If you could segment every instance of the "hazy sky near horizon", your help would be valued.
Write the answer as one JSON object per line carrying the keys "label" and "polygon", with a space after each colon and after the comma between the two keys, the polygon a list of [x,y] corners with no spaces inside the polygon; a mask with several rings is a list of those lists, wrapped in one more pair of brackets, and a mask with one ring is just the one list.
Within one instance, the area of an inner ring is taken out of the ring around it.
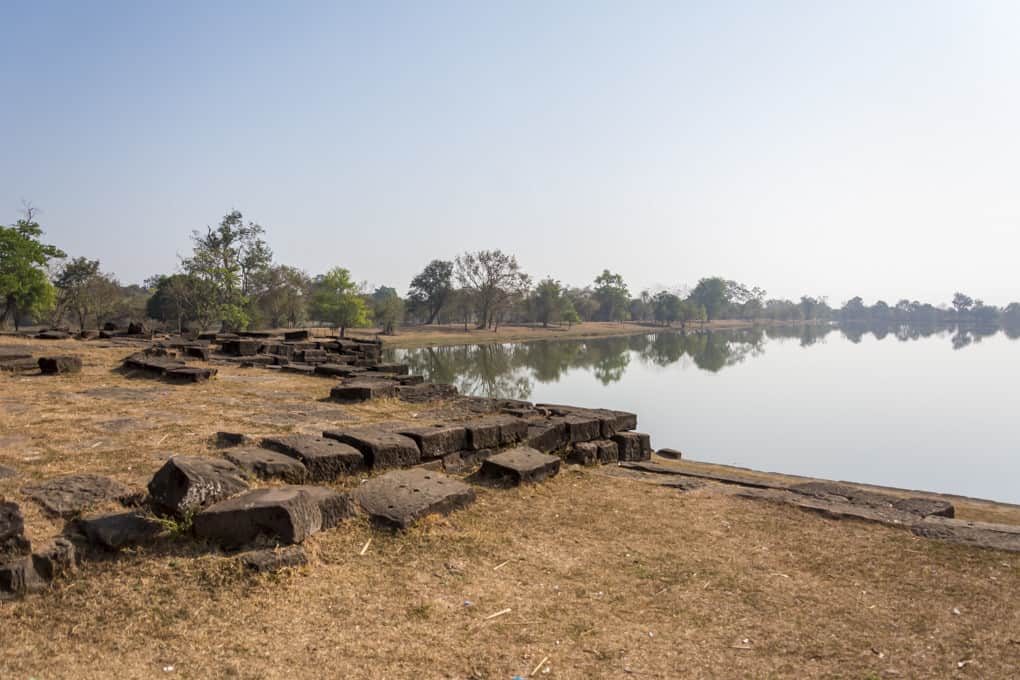
{"label": "hazy sky near horizon", "polygon": [[607,267],[622,274],[633,289],[684,284],[715,274],[762,286],[773,296],[826,295],[836,304],[852,297],[948,301],[956,289],[997,304],[1020,298],[1017,269],[1020,233],[1020,2],[585,2],[262,2],[6,2],[0,8],[5,37],[0,44],[0,224],[16,221],[23,198],[39,207],[48,239],[72,254],[98,258],[125,283],[174,270],[191,234],[235,208],[266,227],[277,260],[316,273],[342,264],[358,279],[404,289],[428,260],[488,247],[511,251],[530,274],[583,286]]}

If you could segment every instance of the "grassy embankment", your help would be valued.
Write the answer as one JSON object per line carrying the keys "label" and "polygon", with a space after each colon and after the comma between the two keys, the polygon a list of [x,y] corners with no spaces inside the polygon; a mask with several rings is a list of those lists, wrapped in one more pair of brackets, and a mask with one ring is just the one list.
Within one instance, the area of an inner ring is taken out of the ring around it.
{"label": "grassy embankment", "polygon": [[[477,329],[471,324],[466,332],[462,324],[455,324],[406,327],[391,336],[379,335],[380,329],[354,329],[347,331],[350,335],[358,337],[380,337],[386,346],[401,348],[413,348],[429,346],[515,342],[548,339],[578,339],[632,335],[680,329],[676,325],[669,329],[660,325],[640,323],[587,322],[582,324],[543,327],[539,324],[503,325],[498,331]],[[716,330],[751,327],[755,323],[739,320],[720,320],[712,322],[687,324],[687,330],[711,329]]]}
{"label": "grassy embankment", "polygon": [[[825,518],[704,489],[687,493],[603,474],[597,469],[573,469],[540,486],[511,490],[480,489],[477,503],[446,518],[431,519],[403,534],[375,531],[361,518],[309,539],[312,565],[271,577],[246,576],[231,557],[182,537],[84,563],[78,577],[40,595],[0,605],[0,677],[90,678],[209,677],[509,678],[515,675],[549,678],[804,677],[1010,677],[1020,665],[1020,609],[1013,603],[1020,584],[1020,556],[930,541],[893,528]],[[29,537],[40,540],[62,529],[19,492],[30,481],[86,470],[142,486],[169,453],[216,454],[208,439],[221,428],[256,434],[318,430],[341,422],[429,419],[428,408],[387,401],[353,408],[322,401],[330,382],[319,378],[221,366],[219,378],[205,385],[174,386],[112,372],[129,348],[70,343],[32,343],[40,353],[73,352],[86,359],[82,375],[54,377],[0,376],[0,463],[19,470],[19,476],[0,480],[0,495],[17,500],[26,512]],[[1020,521],[1008,506],[997,515],[998,521]]]}

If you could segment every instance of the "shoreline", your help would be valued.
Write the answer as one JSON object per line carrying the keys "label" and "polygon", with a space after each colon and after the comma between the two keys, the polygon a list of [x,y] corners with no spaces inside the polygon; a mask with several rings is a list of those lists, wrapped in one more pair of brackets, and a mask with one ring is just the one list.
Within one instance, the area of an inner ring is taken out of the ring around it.
{"label": "shoreline", "polygon": [[[443,325],[421,326],[404,329],[392,336],[380,335],[377,329],[349,329],[346,336],[361,338],[379,338],[385,348],[405,349],[473,344],[489,344],[557,339],[571,339],[575,340],[599,338],[620,337],[668,331],[679,332],[681,327],[639,323],[587,322],[569,327],[555,326],[544,328],[540,325],[511,325],[501,326],[498,332],[470,328],[465,332],[462,325]],[[685,331],[720,330],[734,330],[763,327],[812,325],[805,322],[719,320],[688,325]]]}

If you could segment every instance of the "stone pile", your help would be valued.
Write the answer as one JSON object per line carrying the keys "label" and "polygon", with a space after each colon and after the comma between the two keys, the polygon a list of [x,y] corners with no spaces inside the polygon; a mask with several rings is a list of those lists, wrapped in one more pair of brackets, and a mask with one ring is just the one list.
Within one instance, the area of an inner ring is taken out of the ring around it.
{"label": "stone pile", "polygon": [[0,349],[0,371],[15,373],[22,373],[34,371],[39,369],[38,361],[32,355],[31,348],[16,346],[7,346]]}
{"label": "stone pile", "polygon": [[212,367],[190,365],[183,359],[177,358],[177,351],[157,347],[153,347],[133,354],[124,359],[123,363],[124,369],[141,371],[157,377],[162,377],[172,381],[190,382],[195,383],[207,381],[218,373],[217,369]]}

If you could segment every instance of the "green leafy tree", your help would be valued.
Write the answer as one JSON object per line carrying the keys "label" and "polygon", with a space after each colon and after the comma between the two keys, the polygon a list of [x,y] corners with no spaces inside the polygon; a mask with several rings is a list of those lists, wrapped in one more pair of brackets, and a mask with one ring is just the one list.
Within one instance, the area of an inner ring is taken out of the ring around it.
{"label": "green leafy tree", "polygon": [[53,306],[55,298],[54,289],[46,273],[46,267],[50,260],[66,257],[64,253],[54,246],[41,243],[42,230],[35,218],[35,210],[30,206],[26,206],[24,217],[9,227],[0,227],[0,301],[3,305],[3,311],[0,315],[0,327],[4,327],[12,320],[17,329],[23,314],[37,317]]}
{"label": "green leafy tree", "polygon": [[652,302],[653,314],[654,320],[668,326],[674,322],[680,320],[682,301],[676,294],[666,291],[662,291],[655,295]]}
{"label": "green leafy tree", "polygon": [[369,311],[365,301],[361,295],[357,285],[353,282],[347,269],[336,267],[317,279],[315,283],[310,305],[311,315],[317,320],[328,323],[333,328],[339,330],[340,337],[344,337],[347,328],[366,326],[369,320]]}
{"label": "green leafy tree", "polygon": [[258,307],[265,320],[275,329],[285,325],[291,327],[301,324],[306,320],[309,294],[312,285],[310,277],[304,272],[297,268],[285,265],[271,267],[267,275],[265,289],[258,297]]}
{"label": "green leafy tree", "polygon": [[94,303],[92,293],[94,289],[91,285],[93,280],[99,276],[99,260],[90,260],[84,257],[77,257],[65,263],[58,272],[54,282],[58,292],[58,306],[62,310],[70,310],[76,317],[81,331],[85,331],[87,322],[93,317]]}
{"label": "green leafy tree", "polygon": [[576,323],[581,323],[581,318],[574,306],[572,300],[568,297],[564,297],[561,312],[561,320],[567,323],[569,328]]}
{"label": "green leafy tree", "polygon": [[496,250],[486,250],[473,253],[466,253],[456,258],[455,264],[456,276],[463,290],[473,299],[478,328],[482,329],[494,326],[498,329],[498,323],[504,312],[527,291],[530,284],[530,277],[521,270],[515,256]]}
{"label": "green leafy tree", "polygon": [[548,327],[549,323],[562,320],[564,313],[564,308],[567,301],[564,295],[563,285],[550,277],[545,279],[538,283],[533,292],[531,301],[537,320],[541,321],[544,327]]}
{"label": "green leafy tree", "polygon": [[384,335],[394,335],[396,327],[402,322],[405,311],[404,301],[399,296],[396,290],[390,287],[381,286],[371,295],[373,317],[382,329]]}
{"label": "green leafy tree", "polygon": [[146,312],[149,317],[177,325],[178,333],[186,326],[195,326],[200,330],[206,330],[214,320],[222,320],[222,306],[219,302],[219,295],[214,283],[210,280],[189,274],[180,273],[168,276],[161,276],[149,281],[149,285],[153,292],[146,305]]}
{"label": "green leafy tree", "polygon": [[423,271],[414,277],[410,284],[408,297],[410,302],[425,308],[428,314],[426,324],[433,324],[445,306],[449,303],[453,288],[454,262],[436,259],[430,262]]}
{"label": "green leafy tree", "polygon": [[250,304],[252,297],[265,289],[273,254],[263,239],[265,229],[255,222],[244,222],[242,213],[236,210],[225,215],[217,227],[207,227],[206,232],[195,231],[192,235],[194,250],[192,257],[184,260],[182,264],[186,273],[211,283],[215,291],[222,327],[230,329],[244,329],[251,319]]}
{"label": "green leafy tree", "polygon": [[629,304],[630,298],[628,289],[621,275],[612,273],[606,268],[594,281],[594,293],[599,305],[599,313],[602,319],[608,321],[624,321],[629,313]]}
{"label": "green leafy tree", "polygon": [[731,290],[726,280],[720,277],[701,278],[688,299],[693,303],[704,307],[706,314],[706,320],[710,321],[722,317],[730,303]]}

